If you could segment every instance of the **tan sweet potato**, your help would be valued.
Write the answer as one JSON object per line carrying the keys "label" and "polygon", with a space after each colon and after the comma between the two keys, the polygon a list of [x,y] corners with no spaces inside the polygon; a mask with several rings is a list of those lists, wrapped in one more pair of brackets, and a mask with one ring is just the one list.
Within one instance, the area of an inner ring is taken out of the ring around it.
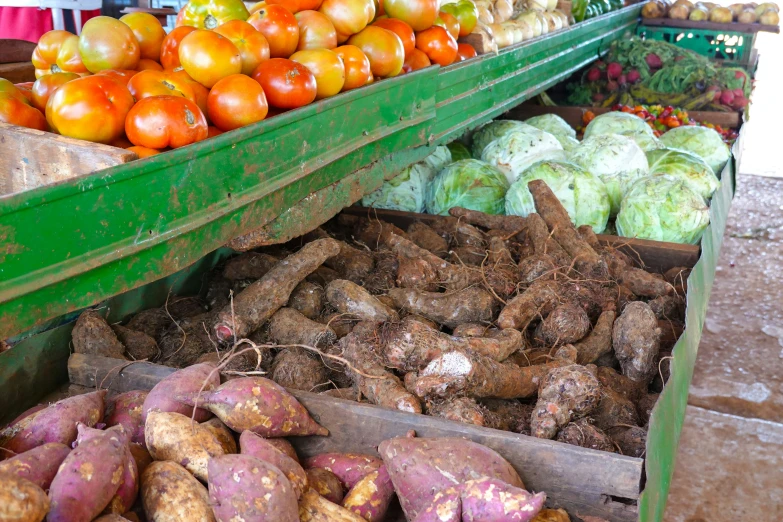
{"label": "tan sweet potato", "polygon": [[542,509],[531,522],[572,522],[568,514],[565,510],[561,509]]}
{"label": "tan sweet potato", "polygon": [[[215,364],[207,363],[200,363],[175,372],[162,380],[154,386],[145,399],[143,404],[142,421],[145,422],[150,411],[176,412],[186,416],[193,416],[193,407],[177,401],[174,397],[179,394],[194,393],[202,389],[211,390],[218,386],[220,377]],[[194,418],[196,422],[203,422],[213,415],[205,409],[198,409]]]}
{"label": "tan sweet potato", "polygon": [[453,328],[465,322],[491,322],[497,305],[492,295],[484,289],[477,287],[470,287],[459,291],[447,293],[424,292],[413,289],[396,288],[389,290],[388,295],[393,299],[395,306],[425,317],[438,323]]}
{"label": "tan sweet potato", "polygon": [[316,491],[311,488],[305,492],[299,502],[299,518],[300,522],[366,522],[366,520],[339,505],[331,502],[317,493]]}
{"label": "tan sweet potato", "polygon": [[150,522],[181,522],[185,520],[195,522],[214,522],[215,518],[210,502],[208,491],[199,481],[184,468],[175,462],[167,461],[159,461],[151,464],[144,472],[141,477],[141,495],[145,513]]}
{"label": "tan sweet potato", "polygon": [[134,443],[129,443],[129,450],[135,462],[137,467],[138,475],[141,476],[146,468],[153,462],[153,460],[146,448],[140,444]]}
{"label": "tan sweet potato", "polygon": [[42,522],[50,510],[50,501],[43,489],[32,482],[18,476],[5,474],[0,476],[0,520],[7,522]]}
{"label": "tan sweet potato", "polygon": [[322,468],[312,468],[305,471],[310,487],[331,502],[340,505],[344,497],[343,487],[338,477],[329,470]]}
{"label": "tan sweet potato", "polygon": [[96,310],[86,310],[78,318],[72,332],[72,339],[74,352],[124,359],[125,348],[104,318]]}
{"label": "tan sweet potato", "polygon": [[659,351],[661,331],[656,317],[648,304],[641,302],[632,302],[627,305],[615,322],[613,330],[613,346],[615,354],[620,363],[624,375],[637,382],[650,382],[656,371],[654,360]]}
{"label": "tan sweet potato", "polygon": [[595,410],[601,399],[601,388],[600,383],[594,374],[586,367],[574,364],[550,370],[540,384],[537,403],[531,418],[531,434],[536,437],[553,439],[559,430],[573,420],[584,416]]}
{"label": "tan sweet potato", "polygon": [[240,437],[240,446],[242,455],[248,455],[268,463],[282,471],[290,483],[297,498],[301,497],[302,493],[308,488],[308,478],[300,464],[275,446],[271,441],[273,439],[265,439],[249,431],[244,431]]}
{"label": "tan sweet potato", "polygon": [[237,443],[233,434],[218,418],[213,418],[199,424],[204,428],[211,432],[212,434],[224,449],[225,454],[233,454],[238,452]]}
{"label": "tan sweet potato", "polygon": [[308,281],[302,281],[294,290],[289,298],[288,305],[292,309],[296,310],[309,319],[316,320],[320,315],[325,302],[324,287]]}
{"label": "tan sweet potato", "polygon": [[0,462],[0,475],[13,475],[32,482],[43,490],[48,490],[51,483],[54,478],[61,463],[70,452],[71,448],[61,443],[47,443]]}
{"label": "tan sweet potato", "polygon": [[326,297],[329,302],[338,312],[346,314],[362,320],[381,322],[390,321],[395,321],[399,319],[397,312],[384,304],[361,287],[348,280],[335,280],[326,287]]}
{"label": "tan sweet potato", "polygon": [[343,499],[342,506],[348,510],[360,516],[368,522],[383,522],[394,494],[394,487],[385,466],[381,466],[379,469],[366,475],[353,486]]}

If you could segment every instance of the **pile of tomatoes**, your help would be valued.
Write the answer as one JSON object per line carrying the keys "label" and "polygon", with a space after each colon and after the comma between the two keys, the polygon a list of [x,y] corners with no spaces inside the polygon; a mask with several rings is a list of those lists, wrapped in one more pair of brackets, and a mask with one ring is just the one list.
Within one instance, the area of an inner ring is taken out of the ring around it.
{"label": "pile of tomatoes", "polygon": [[102,16],[88,20],[79,36],[58,29],[42,35],[32,56],[37,82],[15,85],[0,78],[0,121],[58,133],[69,137],[130,148],[143,157],[171,148],[181,147],[364,85],[437,64],[443,66],[476,56],[475,49],[456,40],[470,33],[477,23],[477,11],[471,0],[462,0],[439,9],[439,0],[336,0],[265,0],[248,10],[242,0],[191,0],[178,14],[176,28],[167,35],[157,18],[146,13],[130,13],[118,19]]}

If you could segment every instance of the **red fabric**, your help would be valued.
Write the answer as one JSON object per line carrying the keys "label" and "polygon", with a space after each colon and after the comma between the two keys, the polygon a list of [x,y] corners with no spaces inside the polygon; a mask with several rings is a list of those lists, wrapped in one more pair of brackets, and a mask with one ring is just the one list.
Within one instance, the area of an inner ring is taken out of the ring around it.
{"label": "red fabric", "polygon": [[[19,39],[36,43],[44,33],[53,29],[52,15],[49,9],[42,10],[34,7],[0,7],[0,39]],[[92,18],[100,15],[100,10],[88,10],[81,13],[83,23]],[[72,16],[71,11],[64,11],[64,17]]]}

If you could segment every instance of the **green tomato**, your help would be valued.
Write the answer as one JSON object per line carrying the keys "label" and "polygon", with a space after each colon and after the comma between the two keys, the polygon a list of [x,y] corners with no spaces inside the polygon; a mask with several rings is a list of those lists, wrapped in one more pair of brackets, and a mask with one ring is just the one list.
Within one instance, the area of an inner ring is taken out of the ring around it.
{"label": "green tomato", "polygon": [[191,26],[201,29],[211,30],[229,21],[236,20],[246,21],[249,16],[249,12],[242,0],[190,0],[182,9],[177,19],[177,26]]}
{"label": "green tomato", "polygon": [[459,2],[446,4],[441,7],[441,11],[447,12],[455,17],[458,21],[460,26],[459,35],[461,37],[466,36],[472,32],[478,21],[478,12],[474,3],[469,0],[460,0]]}

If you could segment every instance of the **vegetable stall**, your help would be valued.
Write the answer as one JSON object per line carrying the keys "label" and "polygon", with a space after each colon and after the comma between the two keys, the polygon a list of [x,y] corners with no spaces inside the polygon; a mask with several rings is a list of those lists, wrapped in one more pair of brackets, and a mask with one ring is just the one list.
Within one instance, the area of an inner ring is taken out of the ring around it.
{"label": "vegetable stall", "polygon": [[[632,48],[641,7],[574,3],[581,15],[552,3],[469,2],[448,3],[384,1],[385,18],[373,2],[353,2],[346,17],[344,0],[246,6],[225,1],[220,13],[195,0],[180,12],[177,29],[166,35],[143,16],[98,19],[79,35],[49,34],[32,54],[38,80],[28,85],[0,81],[0,163],[6,167],[0,210],[4,246],[0,282],[0,380],[3,384],[0,478],[8,486],[3,504],[32,520],[174,520],[181,508],[200,520],[467,520],[661,520],[715,263],[731,199],[736,165],[728,143],[737,136],[689,120],[687,103],[697,97],[735,111],[745,105],[722,99],[724,92],[750,97],[750,77],[690,55],[670,55],[676,71],[661,79],[670,50],[659,51],[660,66]],[[618,93],[604,111],[573,125],[551,111],[524,116],[516,106],[568,79],[593,93]],[[637,110],[628,95],[644,88],[674,95],[677,89],[693,89],[672,108]],[[48,407],[38,404],[69,382],[72,394]],[[706,75],[671,87],[688,65]]]}

